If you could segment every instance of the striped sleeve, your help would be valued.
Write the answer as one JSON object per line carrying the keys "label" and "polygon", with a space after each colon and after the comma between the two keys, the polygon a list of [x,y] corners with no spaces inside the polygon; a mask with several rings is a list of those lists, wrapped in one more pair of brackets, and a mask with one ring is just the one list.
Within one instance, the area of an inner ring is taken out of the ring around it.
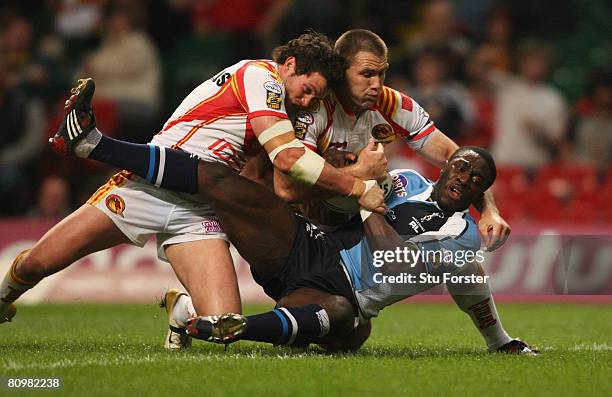
{"label": "striped sleeve", "polygon": [[264,116],[274,116],[287,119],[288,117],[285,107],[285,87],[275,71],[271,70],[265,62],[251,62],[242,67],[236,74],[233,84],[233,88],[240,102],[246,111],[249,120],[255,117]]}
{"label": "striped sleeve", "polygon": [[397,135],[402,137],[409,142],[414,142],[426,137],[433,132],[436,128],[428,113],[415,101],[406,95],[398,91],[385,86],[381,96],[377,104],[377,109],[392,127]]}

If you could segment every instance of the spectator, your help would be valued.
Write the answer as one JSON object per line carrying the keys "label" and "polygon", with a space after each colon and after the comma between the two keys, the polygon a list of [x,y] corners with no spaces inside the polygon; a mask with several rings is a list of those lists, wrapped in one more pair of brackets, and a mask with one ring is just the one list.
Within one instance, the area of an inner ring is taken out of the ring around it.
{"label": "spectator", "polygon": [[491,77],[495,73],[496,55],[496,50],[489,44],[481,44],[474,51],[466,65],[466,72],[468,92],[474,105],[475,111],[474,120],[472,126],[469,144],[482,147],[489,148],[494,135],[495,105],[495,89]]}
{"label": "spectator", "polygon": [[608,167],[612,166],[612,76],[597,74],[593,76],[590,91],[590,111],[578,120],[576,127],[575,138],[575,158],[579,162],[591,165],[595,167],[601,172],[605,171]]}
{"label": "spectator", "polygon": [[433,0],[424,7],[422,16],[421,31],[408,41],[408,54],[410,58],[413,58],[424,49],[436,49],[447,53],[448,57],[445,61],[449,76],[453,78],[458,78],[460,77],[464,62],[470,50],[471,46],[470,42],[459,32],[452,5],[448,0]]}
{"label": "spectator", "polygon": [[3,204],[0,208],[0,215],[16,215],[27,209],[27,201],[31,193],[31,186],[35,184],[36,175],[33,171],[44,140],[45,112],[41,102],[29,96],[18,86],[12,85],[7,65],[0,58],[0,127],[0,180],[0,196],[3,200]]}
{"label": "spectator", "polygon": [[69,201],[69,189],[68,184],[63,177],[53,175],[46,178],[43,182],[38,193],[37,205],[28,212],[28,216],[32,218],[45,219],[61,219],[70,214],[71,211]]}
{"label": "spectator", "polygon": [[157,51],[153,43],[143,30],[145,17],[144,10],[135,3],[112,8],[104,24],[101,46],[84,60],[83,71],[78,73],[78,77],[90,76],[96,80],[96,100],[114,102],[118,107],[121,133],[123,138],[137,142],[145,142],[150,139],[150,135],[159,118],[158,112],[161,100],[161,69]]}
{"label": "spectator", "polygon": [[414,87],[407,92],[427,111],[435,122],[438,128],[451,138],[461,143],[469,134],[469,129],[474,117],[474,107],[467,91],[461,83],[447,78],[447,71],[446,62],[448,58],[448,53],[433,49],[434,50],[424,49],[416,58],[413,69]]}
{"label": "spectator", "polygon": [[566,126],[567,111],[565,101],[558,90],[545,82],[550,66],[550,51],[547,45],[537,42],[526,42],[519,48],[518,61],[518,76],[497,76],[497,106],[495,120],[496,131],[492,148],[493,154],[498,165],[514,165],[532,168],[538,167],[551,161],[557,154]]}

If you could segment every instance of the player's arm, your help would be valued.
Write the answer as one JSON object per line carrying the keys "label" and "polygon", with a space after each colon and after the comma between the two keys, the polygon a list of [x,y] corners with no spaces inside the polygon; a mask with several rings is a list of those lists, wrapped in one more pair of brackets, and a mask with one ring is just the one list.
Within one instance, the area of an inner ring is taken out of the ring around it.
{"label": "player's arm", "polygon": [[[385,179],[387,175],[387,160],[385,155],[383,146],[380,144],[376,145],[373,139],[362,151],[357,159],[353,153],[331,149],[327,150],[322,156],[329,164],[347,174],[361,180],[376,180],[381,181]],[[274,185],[275,193],[281,197],[286,201],[291,202],[321,201],[338,195],[329,190],[306,188],[305,186],[294,179],[288,177],[277,171],[274,177]]]}
{"label": "player's arm", "polygon": [[264,149],[268,154],[271,162],[279,171],[308,186],[316,186],[333,192],[338,195],[356,198],[361,206],[375,211],[384,212],[383,192],[373,183],[366,183],[359,179],[335,169],[320,156],[307,148],[296,138],[290,121],[276,116],[259,116],[251,119],[251,125],[255,135]]}

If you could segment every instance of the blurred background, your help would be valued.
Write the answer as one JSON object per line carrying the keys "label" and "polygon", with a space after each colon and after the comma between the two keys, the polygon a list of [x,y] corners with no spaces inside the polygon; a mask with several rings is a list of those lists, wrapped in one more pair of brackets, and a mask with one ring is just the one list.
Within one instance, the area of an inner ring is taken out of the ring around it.
{"label": "blurred background", "polygon": [[[44,144],[62,120],[62,104],[76,78],[93,76],[97,83],[95,108],[100,129],[112,136],[135,142],[147,142],[189,91],[224,67],[244,58],[268,58],[273,47],[312,27],[335,39],[348,28],[368,28],[380,34],[390,48],[390,68],[386,84],[409,94],[429,112],[439,128],[460,144],[473,144],[491,149],[500,169],[495,188],[502,213],[509,221],[569,221],[573,223],[612,223],[612,40],[612,9],[606,0],[471,1],[264,0],[3,0],[0,6],[0,167],[0,217],[62,218],[81,204],[114,170],[92,162],[59,160]],[[406,145],[396,144],[388,149],[393,165],[414,167],[435,178],[437,172],[418,160]]]}
{"label": "blurred background", "polygon": [[[505,247],[487,255],[487,273],[492,275],[494,291],[509,294],[608,293],[612,288],[611,244],[612,226],[612,12],[608,0],[549,0],[527,1],[478,0],[457,1],[279,0],[1,0],[0,9],[0,267],[7,267],[19,251],[33,245],[50,227],[84,202],[115,170],[94,162],[59,158],[50,152],[45,142],[57,129],[63,117],[63,104],[75,79],[90,76],[96,79],[95,107],[99,129],[112,136],[134,142],[149,142],[184,96],[219,70],[244,58],[269,58],[271,49],[311,27],[335,38],[350,28],[368,28],[378,33],[390,47],[390,67],[386,83],[414,98],[428,111],[440,129],[459,143],[490,148],[498,164],[498,179],[493,188],[502,214],[511,224],[514,232]],[[88,256],[70,268],[47,279],[25,297],[26,301],[149,300],[178,283],[168,265],[158,261],[152,240],[142,249],[125,245]],[[435,180],[438,171],[419,160],[404,142],[393,142],[386,150],[393,167],[414,167]],[[262,291],[252,282],[248,265],[236,257],[235,262],[244,301],[263,299]]]}

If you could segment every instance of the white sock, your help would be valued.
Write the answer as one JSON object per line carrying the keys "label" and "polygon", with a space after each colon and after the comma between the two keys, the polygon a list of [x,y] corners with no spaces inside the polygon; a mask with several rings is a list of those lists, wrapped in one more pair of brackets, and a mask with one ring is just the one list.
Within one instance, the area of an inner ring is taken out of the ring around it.
{"label": "white sock", "polygon": [[102,137],[102,133],[96,128],[94,128],[83,137],[83,139],[76,144],[74,148],[74,152],[77,157],[88,158],[91,152],[93,151],[100,141]]}
{"label": "white sock", "polygon": [[[471,284],[466,288],[456,288],[449,287],[449,291],[459,308],[468,314],[484,339],[490,352],[513,340],[503,327],[496,308],[488,283],[484,283]],[[477,268],[465,269],[468,273],[472,272],[478,275],[485,275],[479,264]]]}
{"label": "white sock", "polygon": [[185,327],[188,320],[196,316],[196,312],[193,306],[191,296],[181,295],[177,300],[174,306],[173,311],[173,315],[179,327]]}
{"label": "white sock", "polygon": [[15,274],[14,269],[16,265],[24,255],[26,255],[30,250],[23,251],[16,257],[0,285],[0,315],[4,315],[12,303],[20,297],[25,292],[37,284],[35,283],[29,283],[26,281],[21,279]]}

